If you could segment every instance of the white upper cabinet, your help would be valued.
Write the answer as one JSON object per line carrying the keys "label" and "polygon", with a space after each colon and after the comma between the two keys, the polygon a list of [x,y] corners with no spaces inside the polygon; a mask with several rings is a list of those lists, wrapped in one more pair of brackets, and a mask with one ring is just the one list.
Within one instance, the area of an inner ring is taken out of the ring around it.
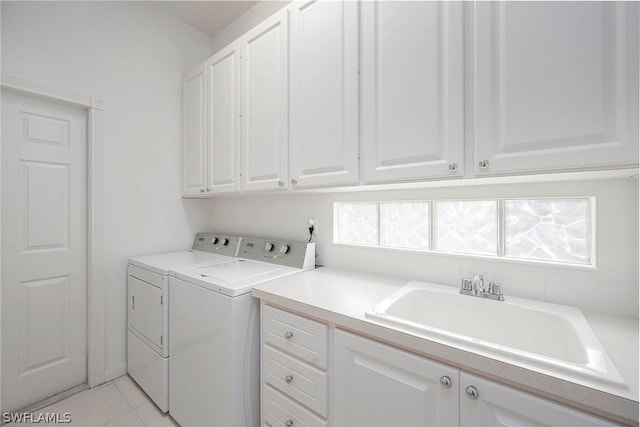
{"label": "white upper cabinet", "polygon": [[288,10],[284,9],[252,29],[239,40],[241,60],[242,104],[242,191],[287,189],[288,185],[288,155],[289,75],[288,46],[289,42],[288,19]]}
{"label": "white upper cabinet", "polygon": [[311,1],[307,2],[294,2],[291,6],[292,15],[291,40],[291,128],[290,171],[293,188],[355,184],[359,182],[358,81],[358,13],[359,3],[354,1]]}
{"label": "white upper cabinet", "polygon": [[475,39],[474,66],[474,108],[475,174],[517,173],[585,168],[608,168],[638,164],[638,2],[476,2],[474,8]]}
{"label": "white upper cabinet", "polygon": [[361,76],[362,83],[363,155],[364,179],[366,183],[454,176],[463,176],[464,118],[464,97],[463,6],[461,2],[366,1],[362,3],[362,23]]}
{"label": "white upper cabinet", "polygon": [[208,129],[207,158],[207,181],[206,192],[215,193],[223,193],[239,191],[240,180],[239,174],[240,116],[239,55],[237,43],[232,43],[212,57],[206,62],[207,74]]}
{"label": "white upper cabinet", "polygon": [[186,76],[183,85],[183,129],[182,178],[183,186],[182,191],[184,196],[199,195],[205,191],[206,179],[206,112],[205,67],[202,65]]}

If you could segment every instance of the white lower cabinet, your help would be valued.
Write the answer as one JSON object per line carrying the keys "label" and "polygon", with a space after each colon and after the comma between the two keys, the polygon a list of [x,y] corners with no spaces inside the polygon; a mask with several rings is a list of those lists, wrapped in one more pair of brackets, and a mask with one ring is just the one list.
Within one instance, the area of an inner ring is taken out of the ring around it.
{"label": "white lower cabinet", "polygon": [[563,405],[463,372],[460,372],[460,427],[518,426],[578,426],[582,427],[605,426],[615,426],[615,424]]}
{"label": "white lower cabinet", "polygon": [[261,310],[262,386],[262,425],[290,427],[327,425],[356,427],[445,426],[476,427],[501,426],[578,426],[582,427],[613,426],[617,424],[565,405],[469,374],[458,369],[362,336],[331,327],[325,324],[263,304]]}
{"label": "white lower cabinet", "polygon": [[458,370],[368,339],[336,329],[334,336],[334,361],[333,425],[341,426],[458,426],[459,389]]}

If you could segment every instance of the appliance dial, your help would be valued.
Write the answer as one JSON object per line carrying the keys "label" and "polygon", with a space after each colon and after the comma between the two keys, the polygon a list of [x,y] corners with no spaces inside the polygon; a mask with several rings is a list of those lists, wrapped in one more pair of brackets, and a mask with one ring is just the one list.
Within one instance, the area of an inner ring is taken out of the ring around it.
{"label": "appliance dial", "polygon": [[224,246],[228,245],[229,241],[229,239],[225,238],[223,238],[222,241],[222,245]]}
{"label": "appliance dial", "polygon": [[285,244],[283,244],[280,248],[280,253],[285,254],[289,251],[289,246]]}
{"label": "appliance dial", "polygon": [[214,236],[214,237],[211,238],[211,244],[215,245],[216,244],[217,244],[219,240],[218,238]]}
{"label": "appliance dial", "polygon": [[268,252],[272,251],[273,247],[273,245],[274,244],[266,242],[268,243],[265,243],[264,248],[265,251]]}

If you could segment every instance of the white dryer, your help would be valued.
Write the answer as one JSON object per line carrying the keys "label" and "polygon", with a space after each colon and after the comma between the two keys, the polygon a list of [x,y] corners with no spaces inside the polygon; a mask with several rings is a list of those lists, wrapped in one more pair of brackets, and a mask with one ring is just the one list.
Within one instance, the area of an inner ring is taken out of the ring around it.
{"label": "white dryer", "polygon": [[170,379],[170,414],[182,427],[199,426],[259,426],[259,303],[251,294],[251,289],[258,284],[315,267],[315,243],[282,241],[242,237],[238,258],[229,262],[172,269],[170,276],[171,305],[170,310],[170,356],[171,360]]}
{"label": "white dryer", "polygon": [[192,250],[143,256],[130,259],[128,267],[128,320],[127,343],[127,371],[163,412],[167,412],[169,408],[169,273],[170,268],[203,264],[209,265],[232,260],[239,248],[240,238],[210,233],[200,233],[196,235]]}

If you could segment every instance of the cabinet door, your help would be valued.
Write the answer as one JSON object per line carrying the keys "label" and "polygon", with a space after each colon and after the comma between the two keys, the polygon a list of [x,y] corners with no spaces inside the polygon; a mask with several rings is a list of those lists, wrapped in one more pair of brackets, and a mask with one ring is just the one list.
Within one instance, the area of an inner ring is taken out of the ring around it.
{"label": "cabinet door", "polygon": [[[516,426],[575,426],[588,427],[617,425],[557,403],[552,402],[466,373],[461,371],[460,376],[461,395],[460,400],[460,427]],[[477,399],[472,399],[467,395],[466,388],[472,386],[477,392]]]}
{"label": "cabinet door", "polygon": [[638,2],[477,2],[475,6],[474,110],[475,174],[488,174],[582,168],[607,168],[638,164]]}
{"label": "cabinet door", "polygon": [[186,76],[183,85],[183,149],[182,158],[183,174],[182,178],[183,186],[182,191],[184,196],[197,195],[205,191],[206,181],[206,121],[205,104],[206,90],[205,67],[202,65]]}
{"label": "cabinet door", "polygon": [[223,193],[239,191],[239,146],[240,142],[239,115],[239,55],[236,42],[219,52],[207,61],[208,111],[208,123],[207,186],[206,191],[212,193]]}
{"label": "cabinet door", "polygon": [[[356,335],[336,330],[334,336],[334,385],[332,402],[333,418],[332,425],[341,426],[458,426],[459,397],[458,370]],[[452,383],[449,389],[441,386],[440,379],[446,375]]]}
{"label": "cabinet door", "polygon": [[242,191],[288,189],[288,116],[289,112],[288,69],[289,64],[288,57],[288,10],[284,9],[263,22],[244,35],[239,42],[241,51],[242,107]]}
{"label": "cabinet door", "polygon": [[362,3],[362,72],[363,156],[364,178],[367,183],[455,176],[463,176],[464,121],[463,66],[463,10],[461,2],[406,2],[378,1]]}
{"label": "cabinet door", "polygon": [[292,4],[291,77],[291,174],[293,188],[355,184],[359,181],[358,97],[358,1],[307,1]]}

